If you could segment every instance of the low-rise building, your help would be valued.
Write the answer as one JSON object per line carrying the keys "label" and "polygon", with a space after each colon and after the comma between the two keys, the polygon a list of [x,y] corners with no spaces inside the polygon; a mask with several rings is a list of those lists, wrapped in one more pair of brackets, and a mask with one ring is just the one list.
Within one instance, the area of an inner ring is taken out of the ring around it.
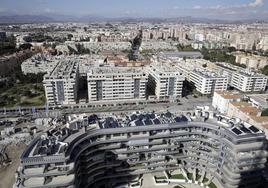
{"label": "low-rise building", "polygon": [[249,99],[249,103],[253,104],[252,105],[257,107],[261,109],[267,109],[268,107],[268,94],[250,94],[245,96]]}
{"label": "low-rise building", "polygon": [[265,132],[266,137],[268,140],[268,116],[261,116],[259,117],[253,116],[249,119],[249,123],[250,123],[256,127],[264,132]]}
{"label": "low-rise building", "polygon": [[228,110],[230,102],[240,102],[242,97],[240,96],[242,95],[232,93],[227,91],[219,92],[221,91],[216,91],[213,96],[212,105],[216,110],[223,114],[226,114]]}
{"label": "low-rise building", "polygon": [[229,105],[227,112],[227,116],[232,117],[238,118],[244,121],[249,121],[249,120],[252,116],[256,117],[260,117],[262,112],[261,110],[257,108],[252,106],[250,103],[244,102],[231,102]]}
{"label": "low-rise building", "polygon": [[236,54],[236,63],[243,64],[247,66],[247,68],[254,69],[260,69],[264,68],[264,66],[268,65],[268,57],[261,56],[257,55],[250,54],[238,53],[240,54]]}

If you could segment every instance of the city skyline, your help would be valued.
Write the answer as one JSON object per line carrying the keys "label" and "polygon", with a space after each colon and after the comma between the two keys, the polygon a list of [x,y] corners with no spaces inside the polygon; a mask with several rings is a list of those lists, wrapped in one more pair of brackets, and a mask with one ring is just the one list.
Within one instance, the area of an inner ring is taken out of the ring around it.
{"label": "city skyline", "polygon": [[245,0],[247,1],[237,0],[234,2],[230,0],[222,1],[224,0],[208,0],[204,1],[198,0],[197,1],[191,0],[187,1],[179,0],[139,0],[135,1],[125,0],[113,0],[112,3],[108,0],[100,0],[98,1],[94,0],[90,1],[80,0],[76,1],[66,0],[60,0],[56,1],[48,0],[29,0],[25,1],[9,0],[11,1],[1,0],[0,15],[41,15],[52,16],[61,15],[77,17],[86,16],[93,16],[109,18],[129,17],[134,18],[144,17],[147,18],[155,17],[160,18],[183,17],[188,16],[200,18],[231,20],[256,19],[268,19],[268,2],[265,0]]}

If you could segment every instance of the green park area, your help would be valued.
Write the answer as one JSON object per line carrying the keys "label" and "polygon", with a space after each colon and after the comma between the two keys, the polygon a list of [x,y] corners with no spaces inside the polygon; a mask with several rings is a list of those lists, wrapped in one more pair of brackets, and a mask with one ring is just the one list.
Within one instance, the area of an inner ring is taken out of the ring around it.
{"label": "green park area", "polygon": [[28,83],[26,84],[15,84],[11,87],[4,91],[0,93],[0,107],[7,107],[26,106],[40,106],[45,104],[45,98],[43,86],[41,83]]}
{"label": "green park area", "polygon": [[171,179],[185,179],[185,177],[181,174],[175,174],[173,175],[172,175],[168,178]]}

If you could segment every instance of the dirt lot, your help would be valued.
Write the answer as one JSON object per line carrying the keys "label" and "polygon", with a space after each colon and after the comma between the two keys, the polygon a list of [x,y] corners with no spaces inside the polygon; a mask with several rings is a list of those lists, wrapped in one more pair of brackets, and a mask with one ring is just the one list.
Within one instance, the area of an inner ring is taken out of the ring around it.
{"label": "dirt lot", "polygon": [[21,143],[22,144],[12,145],[8,146],[8,154],[12,161],[12,162],[13,163],[8,166],[0,168],[0,188],[12,188],[13,185],[15,180],[15,172],[17,169],[19,165],[20,161],[19,159],[26,146],[25,144]]}

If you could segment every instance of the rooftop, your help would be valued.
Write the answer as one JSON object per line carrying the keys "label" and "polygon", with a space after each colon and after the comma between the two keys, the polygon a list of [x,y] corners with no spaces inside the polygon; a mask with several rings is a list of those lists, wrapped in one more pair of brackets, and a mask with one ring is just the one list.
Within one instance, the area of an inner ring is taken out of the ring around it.
{"label": "rooftop", "polygon": [[156,74],[161,75],[167,73],[171,74],[180,75],[179,71],[177,70],[175,66],[171,66],[170,64],[166,63],[162,63],[156,62],[158,63],[153,63],[149,66],[151,71],[155,72]]}
{"label": "rooftop", "polygon": [[50,130],[45,134],[38,138],[33,142],[31,144],[22,156],[22,158],[29,157],[36,157],[51,156],[64,157],[66,152],[68,149],[68,145],[74,142],[77,138],[81,138],[86,133],[92,131],[102,131],[106,134],[114,134],[113,130],[117,129],[119,134],[128,131],[132,131],[139,130],[138,127],[147,127],[151,130],[154,126],[158,128],[165,126],[196,126],[195,122],[197,121],[199,125],[202,124],[210,126],[221,127],[227,130],[226,134],[228,134],[235,139],[240,139],[236,136],[242,136],[248,134],[252,136],[258,136],[252,134],[262,133],[260,130],[249,124],[229,118],[214,114],[214,118],[211,118],[210,112],[199,111],[195,111],[194,116],[182,113],[180,115],[176,115],[169,112],[156,113],[152,112],[148,113],[144,112],[136,112],[116,115],[114,114],[106,114],[101,117],[94,114],[88,116],[84,114],[70,116],[67,124],[59,126]]}
{"label": "rooftop", "polygon": [[252,116],[256,116],[260,114],[261,112],[261,110],[257,108],[252,106],[250,103],[244,102],[232,102],[231,104],[239,108],[241,112],[248,114]]}
{"label": "rooftop", "polygon": [[246,96],[249,97],[250,101],[251,101],[255,104],[262,107],[263,108],[268,108],[268,94],[251,94]]}
{"label": "rooftop", "polygon": [[227,91],[215,91],[217,92],[214,92],[218,94],[225,99],[239,99],[242,97],[238,94]]}
{"label": "rooftop", "polygon": [[122,73],[127,73],[131,74],[136,73],[142,73],[144,72],[143,68],[137,68],[121,67],[98,67],[100,68],[96,68],[91,70],[91,74],[113,74],[111,75]]}
{"label": "rooftop", "polygon": [[168,58],[176,58],[191,57],[203,57],[203,56],[200,52],[194,51],[182,51],[178,52],[163,52],[160,54]]}
{"label": "rooftop", "polygon": [[54,78],[58,79],[67,78],[74,78],[76,73],[78,70],[78,63],[74,61],[70,60],[65,60],[67,61],[60,61],[51,73],[47,73],[49,74],[45,75],[45,79],[49,79]]}
{"label": "rooftop", "polygon": [[206,69],[197,68],[192,71],[195,73],[196,73],[201,76],[207,78],[225,78],[225,77],[215,72],[210,71]]}

